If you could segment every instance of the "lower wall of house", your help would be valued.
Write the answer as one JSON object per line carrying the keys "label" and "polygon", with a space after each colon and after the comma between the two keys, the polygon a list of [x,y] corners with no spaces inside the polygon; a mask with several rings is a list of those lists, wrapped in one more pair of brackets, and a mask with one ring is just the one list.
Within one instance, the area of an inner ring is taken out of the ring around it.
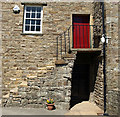
{"label": "lower wall of house", "polygon": [[[66,60],[66,62],[69,64],[65,65],[49,66],[42,68],[39,71],[37,75],[36,76],[36,71],[34,71],[32,70],[30,75],[16,87],[12,89],[11,88],[5,96],[3,96],[3,106],[15,106],[26,107],[41,108],[45,108],[46,106],[46,102],[47,98],[53,98],[55,103],[55,107],[58,109],[67,109],[67,111],[70,107],[70,103],[71,89],[71,75],[72,69],[74,62],[75,56],[74,58]],[[7,92],[5,89],[5,93]],[[3,92],[4,94],[4,91]]]}
{"label": "lower wall of house", "polygon": [[109,92],[108,90],[107,99],[107,112],[111,115],[118,115],[118,113],[119,109],[118,111],[119,105],[119,101],[118,100],[120,96],[119,97],[119,93],[118,90],[110,90]]}

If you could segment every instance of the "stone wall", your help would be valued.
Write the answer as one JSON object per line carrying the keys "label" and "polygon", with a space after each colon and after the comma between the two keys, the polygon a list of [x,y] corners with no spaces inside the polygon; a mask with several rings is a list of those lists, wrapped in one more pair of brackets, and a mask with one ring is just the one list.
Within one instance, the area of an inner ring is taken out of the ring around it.
{"label": "stone wall", "polygon": [[119,67],[118,69],[119,62],[118,55],[119,57],[118,52],[118,2],[113,2],[115,3],[110,2],[112,3],[107,3],[105,4],[106,10],[106,35],[109,40],[108,41],[106,53],[107,53],[107,65],[106,70],[107,68],[107,75],[106,73],[107,77],[107,107],[108,113],[113,114],[118,114],[118,87]]}
{"label": "stone wall", "polygon": [[[0,1],[0,107],[1,108],[1,104],[2,100],[1,102],[2,98],[2,40],[1,36],[2,28],[2,5]],[[2,115],[2,111],[0,108],[0,115],[1,117]]]}
{"label": "stone wall", "polygon": [[[116,2],[110,2],[112,3],[107,2],[106,4],[105,2],[105,18],[105,26],[106,38],[108,38],[108,43],[106,47],[106,69],[107,87],[107,112],[110,114],[114,114],[114,115],[118,114],[118,79],[118,71],[119,73],[118,65],[119,61],[118,63],[118,3]],[[99,65],[98,72],[94,94],[95,98],[95,100],[94,100],[99,107],[103,109],[104,107],[103,103],[104,99],[103,90],[103,70],[103,61],[101,58],[101,61]],[[94,14],[95,24],[98,25],[102,25],[102,3],[97,2],[95,3]],[[101,43],[99,43],[99,46],[101,47],[104,45]],[[103,54],[104,53],[101,53],[101,57]],[[102,29],[101,31],[101,36],[102,34]]]}
{"label": "stone wall", "polygon": [[94,93],[93,91],[94,96],[94,99],[93,99],[96,104],[101,108],[103,109],[104,105],[103,107],[103,97],[104,99],[103,94],[103,57],[102,59],[103,53],[103,44],[100,39],[101,38],[103,33],[102,30],[102,3],[100,2],[95,2],[94,5],[94,24],[98,26],[99,34],[100,35],[96,35],[96,31],[95,34],[96,39],[97,37],[97,42],[96,42],[98,46],[99,47],[100,47],[102,51],[98,58],[98,63],[96,63],[96,66],[98,66],[97,74],[95,84]]}
{"label": "stone wall", "polygon": [[[120,84],[119,86],[120,82],[120,77],[119,79],[120,71],[120,70],[119,71],[118,74],[118,92],[119,90],[118,95],[118,115],[120,115]],[[118,4],[118,32],[120,32],[120,1]],[[119,61],[118,70],[119,68],[120,69],[120,44],[120,40],[118,40],[118,53]],[[120,39],[120,33],[118,33],[118,39]]]}
{"label": "stone wall", "polygon": [[[79,2],[47,2],[47,6],[43,6],[43,35],[33,35],[35,34],[26,35],[22,33],[23,21],[23,10],[24,6],[19,2],[11,2],[7,3],[3,2],[2,5],[2,39],[3,57],[2,61],[3,81],[3,106],[10,106],[33,107],[45,107],[46,99],[50,97],[54,97],[56,108],[63,109],[69,109],[71,90],[71,76],[73,64],[76,57],[76,53],[72,52],[72,57],[64,57],[64,59],[67,64],[61,65],[55,65],[56,57],[56,37],[60,34],[64,32],[70,26],[72,22],[72,14],[89,14],[95,17],[93,21],[95,25],[99,25],[98,31],[94,32],[93,37],[95,41],[93,47],[100,48],[103,46],[100,40],[102,34],[101,19],[102,21],[101,11],[101,3]],[[106,66],[107,74],[107,111],[111,114],[116,114],[118,110],[118,104],[117,100],[118,88],[118,66],[118,29],[117,31],[118,23],[117,25],[118,19],[118,8],[117,3],[105,3],[106,34],[109,38],[109,42],[107,45],[107,68]],[[96,76],[95,87],[94,91],[91,93],[90,98],[93,101],[100,107],[103,109],[103,66],[102,53],[97,59],[96,67],[99,69]],[[20,8],[20,14],[14,14],[12,8],[17,4]],[[99,31],[99,35],[97,34]]]}
{"label": "stone wall", "polygon": [[[74,60],[70,60],[67,65],[63,66],[55,66],[56,54],[56,37],[67,29],[71,24],[71,13],[78,14],[93,14],[93,3],[88,3],[80,2],[82,3],[62,2],[47,2],[47,6],[43,6],[43,35],[28,35],[22,34],[23,16],[23,5],[19,2],[13,3],[15,2],[7,3],[2,2],[2,18],[3,16],[2,25],[2,37],[3,57],[2,61],[3,69],[3,106],[11,106],[34,107],[45,107],[46,99],[53,96],[57,108],[64,108],[68,109],[69,107],[70,96],[71,85],[68,80],[71,76],[70,75],[71,68]],[[12,9],[16,4],[19,6],[21,11],[20,14],[14,14]]]}

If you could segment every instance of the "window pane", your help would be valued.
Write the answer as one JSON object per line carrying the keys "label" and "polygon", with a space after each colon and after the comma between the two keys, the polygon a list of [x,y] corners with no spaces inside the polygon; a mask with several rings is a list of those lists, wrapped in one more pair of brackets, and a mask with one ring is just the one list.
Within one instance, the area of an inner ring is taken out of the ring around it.
{"label": "window pane", "polygon": [[36,20],[36,25],[40,25],[40,20]]}
{"label": "window pane", "polygon": [[24,21],[25,21],[24,31],[27,31],[25,32],[29,31],[34,33],[35,32],[40,32],[41,30],[41,13],[42,7],[40,6],[26,6],[25,9],[25,14],[26,12],[25,17]]}
{"label": "window pane", "polygon": [[30,12],[31,8],[32,7],[26,7],[26,11],[29,12]]}
{"label": "window pane", "polygon": [[36,11],[36,7],[32,7],[32,12],[35,12]]}
{"label": "window pane", "polygon": [[29,31],[30,27],[31,26],[25,26],[25,31]]}
{"label": "window pane", "polygon": [[34,24],[35,26],[35,20],[31,20],[31,24]]}
{"label": "window pane", "polygon": [[30,20],[28,19],[27,18],[25,24],[30,24]]}
{"label": "window pane", "polygon": [[35,26],[31,26],[31,31],[35,31]]}
{"label": "window pane", "polygon": [[39,13],[37,13],[37,18],[40,18],[41,16],[41,14]]}
{"label": "window pane", "polygon": [[40,26],[36,26],[36,31],[40,31]]}
{"label": "window pane", "polygon": [[37,7],[37,12],[41,12],[41,7]]}
{"label": "window pane", "polygon": [[32,13],[32,14],[31,18],[35,18],[35,13]]}
{"label": "window pane", "polygon": [[26,18],[30,18],[30,13],[26,13]]}

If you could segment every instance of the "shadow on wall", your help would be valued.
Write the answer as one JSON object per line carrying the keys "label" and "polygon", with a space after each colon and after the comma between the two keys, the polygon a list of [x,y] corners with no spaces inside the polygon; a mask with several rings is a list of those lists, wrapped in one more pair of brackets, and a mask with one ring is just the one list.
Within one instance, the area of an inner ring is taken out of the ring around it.
{"label": "shadow on wall", "polygon": [[98,48],[100,45],[100,38],[101,38],[103,33],[102,30],[102,2],[95,2],[94,5],[94,18],[93,16],[94,20],[93,18],[94,22],[94,26],[95,24],[93,31],[93,41],[94,39],[93,46],[94,48]]}
{"label": "shadow on wall", "polygon": [[72,87],[71,89],[71,93],[70,108],[74,106],[75,104],[80,103],[83,101],[88,101],[90,97],[90,92],[93,92],[94,90],[95,83],[97,75],[99,64],[100,63],[98,55],[101,53],[82,53],[78,52],[76,58],[76,60],[75,60],[72,72],[72,79],[71,83]]}

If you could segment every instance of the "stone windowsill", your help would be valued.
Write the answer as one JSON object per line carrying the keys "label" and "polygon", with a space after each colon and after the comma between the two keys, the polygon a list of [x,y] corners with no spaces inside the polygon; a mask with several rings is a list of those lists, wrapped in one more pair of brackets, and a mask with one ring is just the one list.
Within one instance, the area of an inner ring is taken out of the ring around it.
{"label": "stone windowsill", "polygon": [[43,33],[21,33],[21,35],[36,35],[43,36]]}

